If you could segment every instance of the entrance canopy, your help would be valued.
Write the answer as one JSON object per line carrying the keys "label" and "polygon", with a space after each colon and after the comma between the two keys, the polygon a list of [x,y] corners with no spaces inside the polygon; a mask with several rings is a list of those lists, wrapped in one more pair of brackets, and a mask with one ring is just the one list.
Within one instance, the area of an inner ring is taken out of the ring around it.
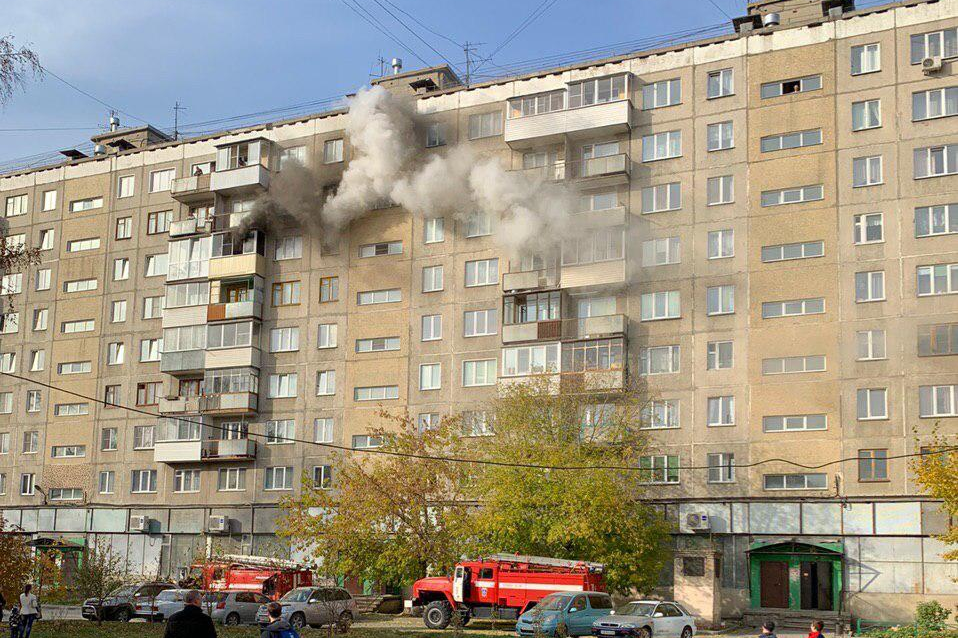
{"label": "entrance canopy", "polygon": [[840,556],[844,554],[842,541],[822,541],[787,539],[769,539],[754,541],[746,551],[749,555],[762,554],[803,554],[833,556]]}

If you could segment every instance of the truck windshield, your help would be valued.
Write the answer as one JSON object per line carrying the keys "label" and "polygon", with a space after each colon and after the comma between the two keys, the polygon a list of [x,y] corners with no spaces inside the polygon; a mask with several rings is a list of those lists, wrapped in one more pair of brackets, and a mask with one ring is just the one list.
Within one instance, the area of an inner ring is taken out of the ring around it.
{"label": "truck windshield", "polygon": [[634,616],[650,616],[654,610],[656,605],[652,603],[633,602],[627,604],[618,610],[617,611],[617,615]]}
{"label": "truck windshield", "polygon": [[281,602],[305,602],[308,600],[312,590],[308,588],[298,588],[290,591],[281,598]]}
{"label": "truck windshield", "polygon": [[567,597],[552,594],[545,597],[536,605],[535,609],[546,611],[557,611],[563,609],[567,601]]}

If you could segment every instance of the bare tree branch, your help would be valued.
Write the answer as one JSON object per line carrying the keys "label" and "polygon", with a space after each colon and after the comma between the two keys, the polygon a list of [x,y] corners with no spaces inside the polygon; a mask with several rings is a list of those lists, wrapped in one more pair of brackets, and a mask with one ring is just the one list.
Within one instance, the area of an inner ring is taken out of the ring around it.
{"label": "bare tree branch", "polygon": [[0,38],[0,107],[9,102],[16,90],[25,88],[28,79],[40,79],[43,74],[43,68],[40,63],[39,55],[27,46],[17,46],[14,42],[14,37],[11,33]]}

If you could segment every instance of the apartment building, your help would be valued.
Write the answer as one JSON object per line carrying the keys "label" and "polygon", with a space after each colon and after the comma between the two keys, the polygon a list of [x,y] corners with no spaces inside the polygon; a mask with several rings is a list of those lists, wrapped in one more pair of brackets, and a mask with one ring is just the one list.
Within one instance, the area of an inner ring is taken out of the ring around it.
{"label": "apartment building", "polygon": [[[466,412],[467,436],[493,435],[491,416],[478,409],[504,384],[541,374],[588,375],[597,392],[613,392],[631,378],[641,378],[656,397],[646,423],[657,452],[643,461],[652,496],[675,525],[676,560],[662,587],[709,622],[750,613],[806,613],[904,619],[923,598],[958,603],[957,571],[935,538],[950,522],[915,486],[905,458],[958,425],[958,127],[958,0],[917,0],[856,9],[850,0],[776,0],[749,3],[729,35],[465,87],[447,67],[396,73],[375,82],[414,101],[425,122],[420,132],[422,161],[457,144],[581,191],[580,221],[588,229],[550,255],[512,255],[495,239],[496,218],[423,218],[383,201],[335,240],[292,228],[256,228],[245,238],[233,232],[290,161],[306,163],[334,189],[351,157],[347,109],[176,142],[149,126],[98,135],[102,153],[0,176],[8,240],[43,249],[38,269],[3,276],[12,308],[0,320],[0,366],[29,380],[0,377],[0,507],[7,522],[65,547],[105,537],[144,569],[175,576],[212,539],[248,553],[273,553],[279,500],[297,489],[302,471],[334,490],[335,480],[323,448],[285,441],[292,438],[364,448],[382,444],[370,433],[380,408],[410,411],[425,430],[445,414]],[[807,470],[767,459],[793,459],[810,467],[846,457],[861,459]]]}

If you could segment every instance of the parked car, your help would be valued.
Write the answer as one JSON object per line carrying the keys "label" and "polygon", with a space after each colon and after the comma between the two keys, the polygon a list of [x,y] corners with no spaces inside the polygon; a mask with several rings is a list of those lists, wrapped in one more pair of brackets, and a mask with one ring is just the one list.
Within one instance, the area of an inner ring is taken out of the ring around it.
{"label": "parked car", "polygon": [[693,638],[697,630],[694,617],[677,603],[669,601],[630,601],[612,615],[608,615],[596,620],[591,630],[594,636],[606,638],[610,637],[669,638]]}
{"label": "parked car", "polygon": [[259,593],[246,591],[223,591],[207,593],[204,598],[203,609],[209,613],[214,621],[229,626],[255,623],[260,606],[270,603],[269,597]]}
{"label": "parked car", "polygon": [[176,589],[176,585],[172,583],[158,582],[143,582],[121,586],[102,599],[92,598],[85,600],[81,609],[82,616],[90,620],[112,620],[125,622],[137,617],[147,618],[156,617],[155,599],[160,592],[171,589]]}
{"label": "parked car", "polygon": [[[340,632],[345,632],[358,617],[356,602],[345,589],[337,587],[300,587],[290,591],[278,601],[282,606],[282,618],[288,620],[292,626],[298,630],[306,626],[317,628],[334,624]],[[266,605],[262,605],[256,615],[256,622],[263,627],[269,623]]]}
{"label": "parked car", "polygon": [[518,636],[540,635],[561,638],[568,636],[582,636],[591,634],[593,623],[599,618],[608,615],[613,609],[612,599],[609,594],[601,592],[579,592],[555,592],[542,599],[537,605],[520,616],[516,625],[516,632]]}
{"label": "parked car", "polygon": [[184,595],[191,590],[185,589],[169,589],[162,591],[156,595],[154,605],[156,609],[155,620],[161,622],[169,618],[172,614],[182,610],[185,606]]}

